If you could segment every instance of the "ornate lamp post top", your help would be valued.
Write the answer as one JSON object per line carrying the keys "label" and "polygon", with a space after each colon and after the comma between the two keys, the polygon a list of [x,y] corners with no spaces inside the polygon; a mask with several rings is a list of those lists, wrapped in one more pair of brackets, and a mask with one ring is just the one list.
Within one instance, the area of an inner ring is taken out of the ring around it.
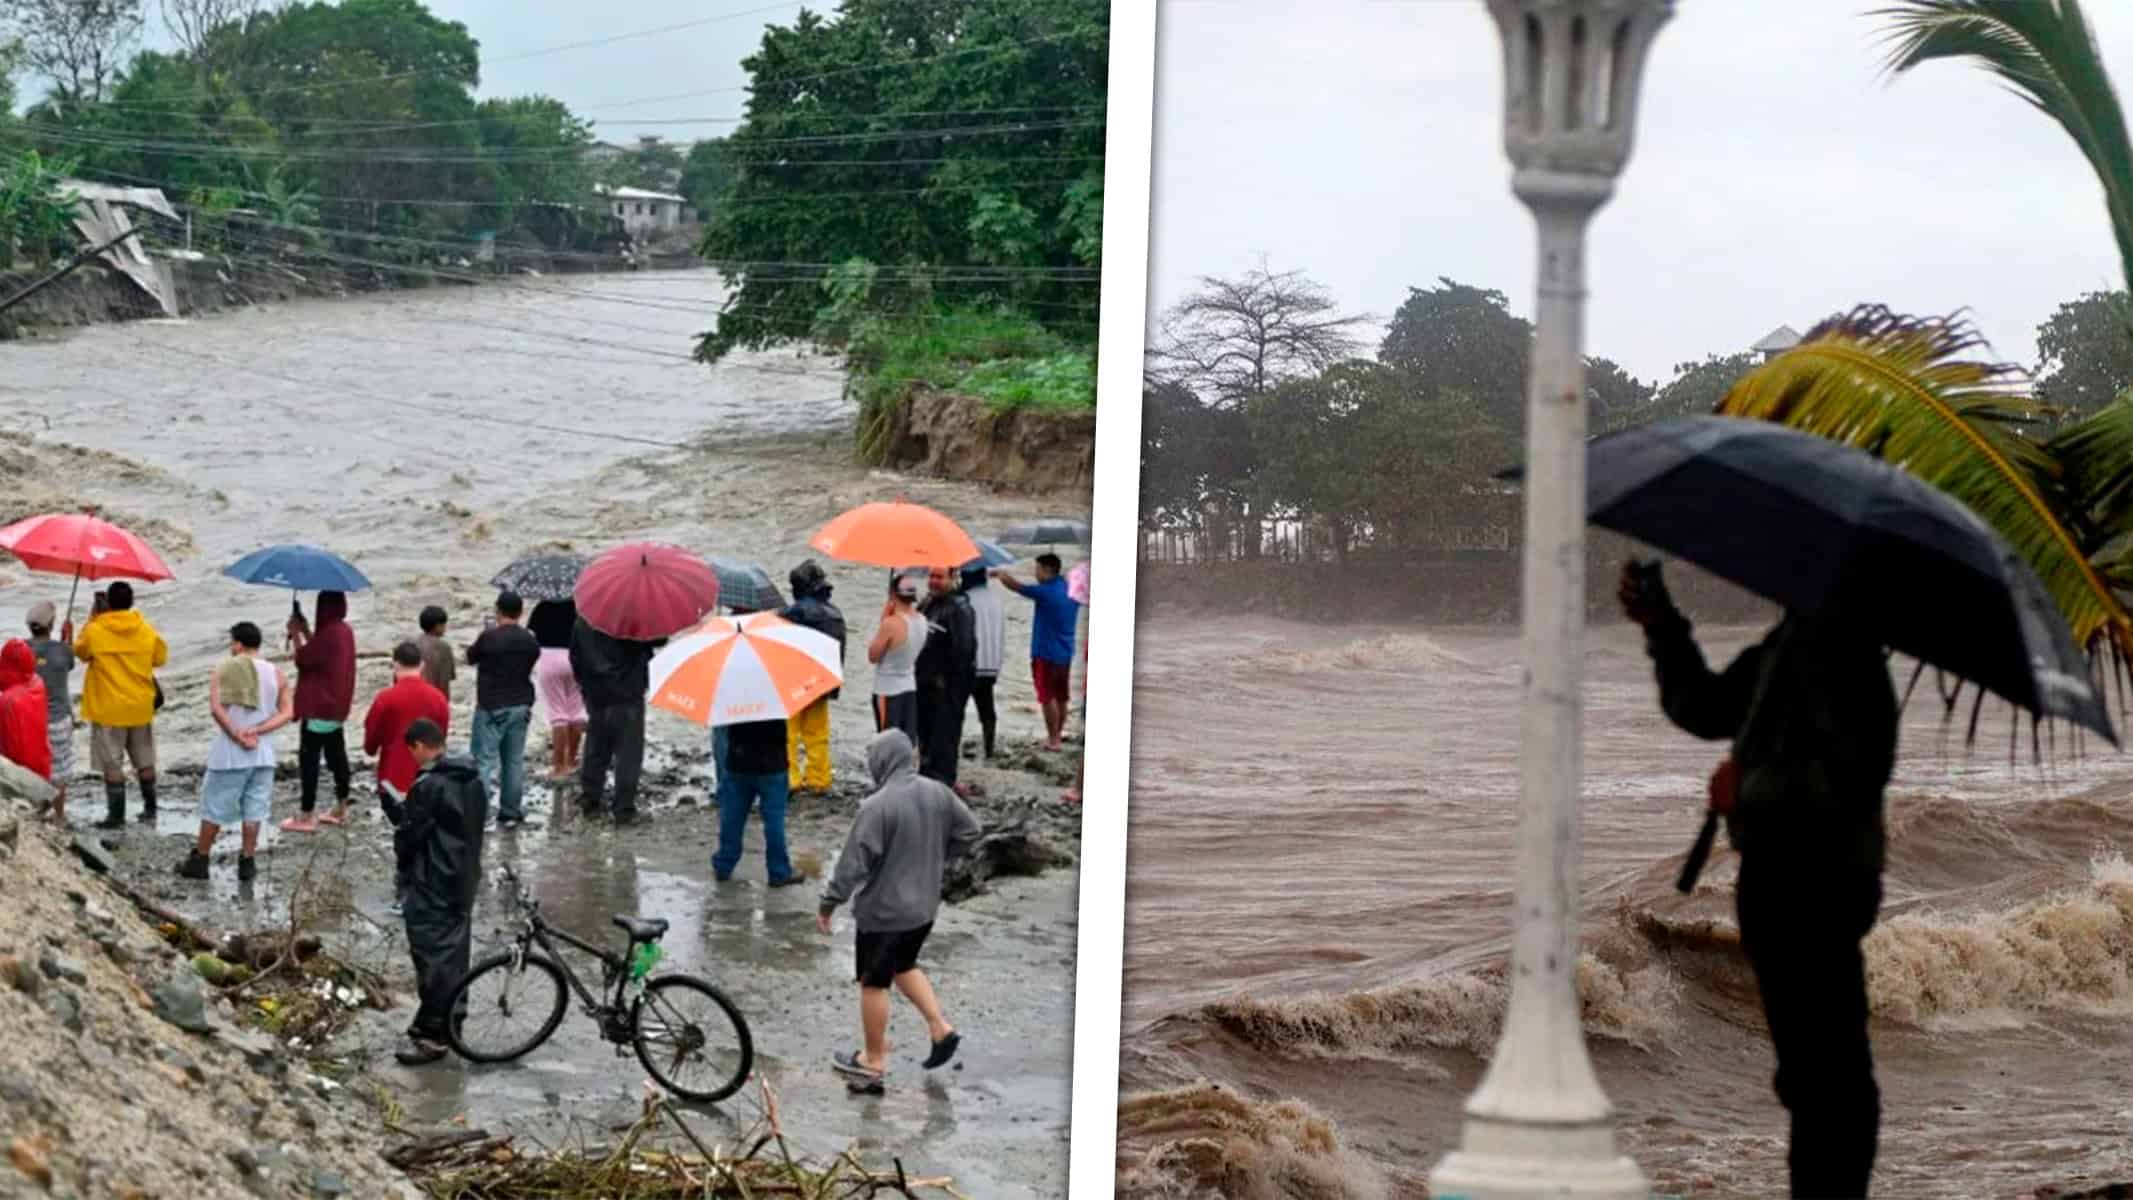
{"label": "ornate lamp post top", "polygon": [[1505,48],[1505,149],[1517,172],[1513,188],[1525,199],[1530,189],[1596,193],[1593,204],[1603,203],[1614,178],[1623,170],[1631,151],[1639,91],[1647,54],[1659,29],[1672,15],[1675,0],[1487,0]]}

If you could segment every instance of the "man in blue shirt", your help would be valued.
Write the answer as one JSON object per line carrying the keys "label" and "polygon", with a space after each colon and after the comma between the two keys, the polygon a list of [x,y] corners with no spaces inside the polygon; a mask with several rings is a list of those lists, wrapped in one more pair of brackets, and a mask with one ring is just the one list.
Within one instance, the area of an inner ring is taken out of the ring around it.
{"label": "man in blue shirt", "polygon": [[1050,552],[1037,557],[1036,580],[1026,584],[1003,572],[995,573],[1000,584],[1035,603],[1031,649],[1033,678],[1048,735],[1043,748],[1054,753],[1063,749],[1063,734],[1069,705],[1071,665],[1075,653],[1080,604],[1069,595],[1068,584],[1061,572],[1061,559]]}

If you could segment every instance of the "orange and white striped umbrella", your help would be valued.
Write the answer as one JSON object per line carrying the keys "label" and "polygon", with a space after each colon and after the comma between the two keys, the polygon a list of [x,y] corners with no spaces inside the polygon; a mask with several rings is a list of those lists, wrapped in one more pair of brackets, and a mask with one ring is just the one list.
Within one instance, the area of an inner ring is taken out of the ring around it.
{"label": "orange and white striped umbrella", "polygon": [[841,684],[840,650],[834,638],[768,612],[736,617],[713,617],[673,637],[650,663],[650,704],[700,724],[714,726],[788,718]]}

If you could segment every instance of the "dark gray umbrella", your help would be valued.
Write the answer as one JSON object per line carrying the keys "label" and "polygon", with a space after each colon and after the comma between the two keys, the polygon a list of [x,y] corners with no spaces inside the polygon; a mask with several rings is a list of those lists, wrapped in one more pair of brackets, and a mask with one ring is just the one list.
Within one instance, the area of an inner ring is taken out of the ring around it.
{"label": "dark gray umbrella", "polygon": [[769,572],[761,565],[714,555],[706,557],[718,578],[720,603],[732,609],[754,611],[772,611],[785,606],[785,601]]}
{"label": "dark gray umbrella", "polygon": [[1012,525],[1000,532],[993,540],[1004,545],[1028,546],[1070,544],[1089,545],[1091,541],[1090,528],[1086,522],[1067,518],[1048,517]]}
{"label": "dark gray umbrella", "polygon": [[2087,657],[2074,645],[2066,623],[2032,568],[1988,525],[1956,498],[1856,448],[1765,421],[1696,415],[1659,421],[1594,439],[1588,444],[1588,519],[1680,557],[1789,609],[1805,612],[1842,606],[1897,651],[1983,687],[2042,716],[2064,718],[2117,743]]}
{"label": "dark gray umbrella", "polygon": [[492,579],[492,586],[515,593],[531,603],[570,600],[578,578],[591,560],[589,556],[556,552],[530,555],[516,560]]}

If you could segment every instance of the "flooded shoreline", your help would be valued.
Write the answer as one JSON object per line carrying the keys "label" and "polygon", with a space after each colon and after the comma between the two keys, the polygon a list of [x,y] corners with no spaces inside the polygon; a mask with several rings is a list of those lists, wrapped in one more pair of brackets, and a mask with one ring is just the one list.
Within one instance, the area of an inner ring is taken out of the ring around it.
{"label": "flooded shoreline", "polygon": [[[0,501],[19,506],[92,501],[148,525],[180,579],[141,590],[140,607],[171,644],[157,748],[170,772],[159,829],[124,834],[121,870],[223,925],[273,920],[311,847],[345,839],[352,911],[341,932],[391,941],[383,826],[367,804],[349,831],[304,840],[270,830],[261,883],[241,893],[225,860],[204,887],[166,878],[192,827],[195,789],[181,770],[205,753],[205,680],[237,618],[279,629],[289,597],[219,578],[220,567],[261,544],[294,539],[324,544],[359,565],[376,585],[350,605],[362,655],[358,705],[385,682],[384,651],[410,635],[423,604],[446,607],[459,645],[478,633],[496,569],[545,544],[589,548],[644,537],[761,562],[781,581],[821,522],[860,501],[896,494],[943,509],[983,535],[996,524],[1057,512],[1086,514],[1087,497],[1008,498],[971,485],[867,471],[852,460],[849,406],[831,360],[787,352],[746,355],[712,369],[685,358],[723,294],[708,272],[572,279],[567,294],[500,287],[302,302],[202,319],[87,328],[57,341],[0,344],[0,398],[10,399]],[[857,1031],[848,928],[825,940],[812,930],[813,889],[767,893],[755,853],[731,884],[711,884],[707,734],[659,713],[648,731],[647,828],[622,831],[551,828],[545,785],[528,797],[536,829],[490,840],[490,866],[509,858],[526,866],[549,914],[598,939],[613,913],[641,911],[675,920],[667,944],[676,968],[711,972],[747,1012],[795,1147],[830,1154],[855,1141],[970,1182],[975,1194],[1038,1197],[1064,1193],[1076,871],[994,881],[990,893],[945,910],[932,955],[942,996],[970,1039],[965,1070],[922,1081],[915,1063],[897,1071],[886,1099],[850,1099],[824,1065]],[[406,1019],[398,1010],[363,1025],[361,1042],[410,1113],[427,1120],[465,1119],[556,1143],[636,1114],[636,1080],[573,1019],[554,1043],[514,1069],[406,1072],[378,1053]],[[840,808],[795,806],[793,844],[826,864],[840,842],[861,775],[869,672],[855,646],[845,695],[831,707]],[[1059,763],[1031,772],[1025,755],[966,772],[988,790],[987,820],[1032,812],[1067,853],[1078,853],[1078,815],[1058,814]],[[1042,730],[1027,672],[1010,667],[1000,682],[1003,743],[1018,749]],[[880,572],[825,563],[859,642],[877,620]],[[66,594],[65,582],[0,566],[0,617]],[[454,694],[453,744],[462,745],[474,689],[464,675]],[[1007,604],[1010,645],[1029,637],[1028,605]],[[294,739],[289,739],[275,815],[291,807]],[[539,779],[548,737],[537,721],[527,751]],[[72,803],[76,822],[94,818],[83,779]],[[477,917],[478,945],[498,923],[487,902]],[[908,1013],[891,1037],[911,1044]]]}
{"label": "flooded shoreline", "polygon": [[[1125,979],[1121,1175],[1135,1196],[1185,1195],[1214,1168],[1191,1148],[1213,1136],[1231,1170],[1270,1172],[1303,1196],[1421,1195],[1427,1171],[1457,1142],[1464,1100],[1478,1081],[1502,1017],[1511,905],[1508,872],[1516,826],[1518,637],[1515,630],[1400,626],[1331,628],[1258,618],[1157,615],[1139,624]],[[1888,899],[1867,950],[1884,1121],[1876,1190],[1897,1196],[2026,1195],[2042,1184],[2103,1183],[2133,1173],[2119,1129],[2133,1058],[2116,1029],[2133,1006],[2133,793],[2117,754],[2064,755],[2007,764],[2009,714],[1987,707],[1975,750],[1927,694],[1908,708],[1889,811]],[[1783,1189],[1785,1118],[1770,1091],[1771,1054],[1731,913],[1736,857],[1722,848],[1692,897],[1673,892],[1673,876],[1695,830],[1704,777],[1724,748],[1696,742],[1666,725],[1634,630],[1596,628],[1588,645],[1581,992],[1587,1035],[1624,1144],[1662,1193],[1751,1197]],[[1710,627],[1699,634],[1712,660],[1723,661],[1759,631]],[[1286,734],[1277,744],[1260,733],[1278,711]]]}

